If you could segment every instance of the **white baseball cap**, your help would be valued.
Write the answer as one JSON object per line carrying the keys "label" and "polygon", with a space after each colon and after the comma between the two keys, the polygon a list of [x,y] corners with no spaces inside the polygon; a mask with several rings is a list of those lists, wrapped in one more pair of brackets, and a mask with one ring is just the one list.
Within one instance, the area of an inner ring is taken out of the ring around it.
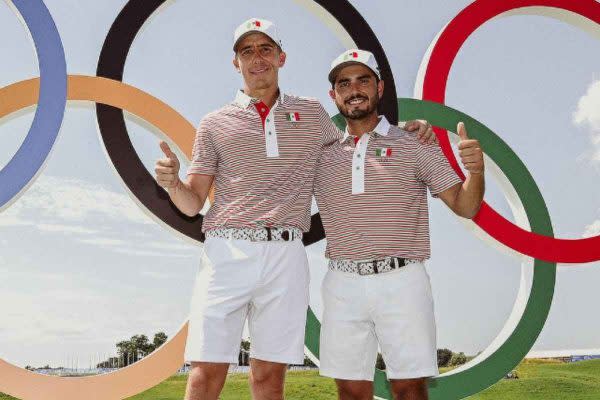
{"label": "white baseball cap", "polygon": [[334,83],[337,72],[344,67],[356,63],[363,64],[373,71],[378,78],[381,79],[380,70],[374,55],[369,51],[357,49],[352,49],[345,51],[341,54],[332,62],[328,78],[331,83]]}
{"label": "white baseball cap", "polygon": [[282,43],[278,35],[277,29],[274,24],[270,21],[264,19],[258,18],[252,18],[242,23],[242,24],[237,27],[234,33],[233,50],[236,51],[236,47],[239,41],[248,34],[257,32],[262,33],[266,35],[272,40],[281,48],[283,48]]}

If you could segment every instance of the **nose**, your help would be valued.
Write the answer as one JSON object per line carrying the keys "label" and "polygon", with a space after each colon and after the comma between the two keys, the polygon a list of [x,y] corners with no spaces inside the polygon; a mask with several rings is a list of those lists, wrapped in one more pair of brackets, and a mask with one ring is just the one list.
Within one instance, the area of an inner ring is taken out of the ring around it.
{"label": "nose", "polygon": [[350,95],[348,96],[348,100],[349,99],[357,97],[367,97],[365,94],[358,89],[358,86],[355,81],[354,83],[351,84],[350,91]]}
{"label": "nose", "polygon": [[260,55],[258,51],[254,54],[252,61],[253,64],[263,64],[265,61],[261,55]]}

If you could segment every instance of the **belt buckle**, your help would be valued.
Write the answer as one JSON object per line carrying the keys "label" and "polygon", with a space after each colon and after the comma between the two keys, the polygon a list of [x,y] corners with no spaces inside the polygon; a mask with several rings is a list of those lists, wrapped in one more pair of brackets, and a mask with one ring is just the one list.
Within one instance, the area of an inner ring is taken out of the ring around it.
{"label": "belt buckle", "polygon": [[378,266],[378,262],[386,263],[385,262],[385,260],[373,260],[373,266],[374,274],[378,274],[380,272]]}
{"label": "belt buckle", "polygon": [[272,228],[269,226],[268,226],[264,228],[266,230],[267,234],[267,241],[271,241],[273,240],[272,235]]}

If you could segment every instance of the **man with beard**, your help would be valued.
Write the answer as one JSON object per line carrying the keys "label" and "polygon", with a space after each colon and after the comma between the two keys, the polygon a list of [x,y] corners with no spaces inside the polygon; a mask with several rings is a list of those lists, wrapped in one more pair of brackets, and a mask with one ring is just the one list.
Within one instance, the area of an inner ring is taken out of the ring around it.
{"label": "man with beard", "polygon": [[430,255],[428,219],[427,188],[434,197],[440,197],[454,213],[470,219],[478,212],[484,193],[484,167],[482,150],[477,140],[469,140],[463,123],[458,124],[460,158],[469,175],[463,183],[450,166],[438,145],[419,143],[415,137],[398,127],[390,125],[384,116],[377,116],[377,106],[385,88],[375,58],[370,52],[354,49],[345,52],[333,61],[329,77],[332,87],[330,95],[347,121],[346,135],[339,141],[325,147],[319,160],[315,182],[315,195],[327,237],[326,255],[329,259],[329,268],[322,285],[323,311],[320,344],[320,373],[335,378],[341,400],[364,400],[373,398],[373,381],[378,345],[381,349],[394,399],[427,399],[427,377],[437,376],[436,332],[430,282],[423,263]]}
{"label": "man with beard", "polygon": [[[301,238],[310,225],[310,209],[316,163],[323,146],[339,140],[341,133],[332,123],[329,116],[317,100],[285,94],[279,90],[278,73],[287,59],[277,32],[271,21],[253,18],[239,25],[234,34],[234,66],[243,78],[243,89],[238,92],[233,102],[205,116],[199,124],[186,183],[178,179],[179,161],[166,143],[162,142],[161,147],[166,157],[156,163],[156,181],[167,189],[174,205],[186,215],[196,216],[203,206],[213,181],[216,187],[214,201],[204,219],[202,228],[206,235],[201,263],[191,302],[185,357],[191,364],[185,400],[216,400],[222,390],[230,363],[237,363],[244,323],[247,319],[251,341],[250,384],[253,398],[260,400],[282,400],[286,365],[302,363],[304,359],[304,337],[309,288],[308,262]],[[410,125],[422,135],[431,134],[427,125],[414,122]]]}

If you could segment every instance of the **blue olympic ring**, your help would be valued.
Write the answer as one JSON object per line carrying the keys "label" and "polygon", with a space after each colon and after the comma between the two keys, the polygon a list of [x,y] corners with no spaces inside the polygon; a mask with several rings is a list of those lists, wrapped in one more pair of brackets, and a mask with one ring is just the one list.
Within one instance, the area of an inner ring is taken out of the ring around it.
{"label": "blue olympic ring", "polygon": [[0,211],[4,208],[33,182],[34,178],[39,174],[55,142],[59,132],[65,110],[67,95],[67,78],[66,61],[62,42],[56,26],[52,17],[42,0],[11,0],[22,17],[33,39],[38,59],[40,75],[40,88],[38,104],[32,124],[26,137],[19,149],[6,166],[0,172]]}

